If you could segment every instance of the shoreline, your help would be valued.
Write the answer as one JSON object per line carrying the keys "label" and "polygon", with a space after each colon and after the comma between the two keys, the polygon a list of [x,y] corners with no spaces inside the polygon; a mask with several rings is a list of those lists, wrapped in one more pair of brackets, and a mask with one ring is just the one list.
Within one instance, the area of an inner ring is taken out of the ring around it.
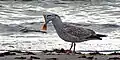
{"label": "shoreline", "polygon": [[80,54],[76,53],[77,54],[69,53],[69,54],[62,52],[56,53],[58,52],[54,51],[50,52],[52,51],[43,52],[46,50],[42,51],[37,52],[39,51],[35,52],[27,51],[22,51],[18,50],[20,51],[15,50],[17,51],[13,50],[15,51],[10,50],[12,51],[7,51],[3,53],[0,53],[0,60],[103,60],[118,59],[119,60],[120,58],[120,53],[119,55],[115,55],[114,53],[114,55],[106,54],[100,54],[99,52],[95,54],[96,53],[92,54],[84,54],[78,53]]}

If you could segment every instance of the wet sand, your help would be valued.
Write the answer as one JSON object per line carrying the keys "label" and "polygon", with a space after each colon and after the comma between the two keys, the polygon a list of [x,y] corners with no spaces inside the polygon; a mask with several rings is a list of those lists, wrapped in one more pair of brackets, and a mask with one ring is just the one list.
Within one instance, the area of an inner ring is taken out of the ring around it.
{"label": "wet sand", "polygon": [[0,53],[0,60],[116,60],[114,59],[119,60],[120,60],[119,56],[120,58],[120,55],[109,55],[105,54],[101,55],[97,54],[93,55],[87,54],[77,54],[69,53],[71,54],[63,53],[49,52],[43,53],[45,52],[40,51],[34,52],[23,51],[25,52],[17,51],[7,51],[9,52]]}

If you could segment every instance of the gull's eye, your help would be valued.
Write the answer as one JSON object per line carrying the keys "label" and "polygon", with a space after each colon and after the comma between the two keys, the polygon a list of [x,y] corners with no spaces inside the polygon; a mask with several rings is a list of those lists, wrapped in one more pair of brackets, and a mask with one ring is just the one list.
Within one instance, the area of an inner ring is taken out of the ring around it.
{"label": "gull's eye", "polygon": [[51,16],[52,15],[47,15],[47,17]]}

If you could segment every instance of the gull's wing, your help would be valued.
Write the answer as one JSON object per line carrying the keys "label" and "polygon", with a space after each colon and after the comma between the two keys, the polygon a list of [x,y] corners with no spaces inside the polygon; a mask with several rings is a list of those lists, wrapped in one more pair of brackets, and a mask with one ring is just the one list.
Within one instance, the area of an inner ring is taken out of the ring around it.
{"label": "gull's wing", "polygon": [[78,27],[68,24],[67,25],[65,22],[64,27],[63,29],[68,33],[81,39],[86,39],[90,37],[95,35],[96,34],[93,30],[80,27]]}

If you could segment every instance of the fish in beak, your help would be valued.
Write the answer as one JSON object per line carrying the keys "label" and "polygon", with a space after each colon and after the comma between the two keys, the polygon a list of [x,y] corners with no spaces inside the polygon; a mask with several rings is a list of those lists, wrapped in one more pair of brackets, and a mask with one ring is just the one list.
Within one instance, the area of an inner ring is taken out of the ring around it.
{"label": "fish in beak", "polygon": [[41,28],[41,30],[46,31],[47,29],[47,25],[45,24],[43,24]]}
{"label": "fish in beak", "polygon": [[47,25],[49,22],[50,21],[55,18],[52,17],[52,15],[46,14],[47,15],[43,14],[44,20],[44,24],[42,26],[41,30],[46,31],[47,29]]}
{"label": "fish in beak", "polygon": [[44,16],[43,14],[44,19],[44,23],[41,28],[41,30],[46,31],[47,29],[46,18],[45,14]]}

